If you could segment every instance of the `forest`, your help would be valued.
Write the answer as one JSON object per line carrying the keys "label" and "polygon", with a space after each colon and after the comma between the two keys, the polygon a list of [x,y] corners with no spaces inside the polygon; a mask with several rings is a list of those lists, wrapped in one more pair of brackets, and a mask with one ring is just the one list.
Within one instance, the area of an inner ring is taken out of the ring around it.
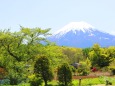
{"label": "forest", "polygon": [[113,75],[115,75],[115,46],[103,47],[102,47],[97,43],[95,43],[92,47],[86,48],[79,48],[63,46],[59,46],[47,40],[47,37],[51,35],[50,30],[50,28],[45,29],[37,28],[39,27],[33,28],[29,28],[21,26],[20,25],[20,30],[15,32],[10,31],[9,29],[0,31],[0,84],[11,85],[17,85],[23,83],[29,83],[30,86],[39,86],[44,83],[46,85],[44,86],[49,86],[48,82],[55,79],[59,81],[60,86],[68,86],[72,81],[72,76],[77,74],[77,76],[86,76],[93,72],[100,70],[101,71],[107,71],[111,73]]}

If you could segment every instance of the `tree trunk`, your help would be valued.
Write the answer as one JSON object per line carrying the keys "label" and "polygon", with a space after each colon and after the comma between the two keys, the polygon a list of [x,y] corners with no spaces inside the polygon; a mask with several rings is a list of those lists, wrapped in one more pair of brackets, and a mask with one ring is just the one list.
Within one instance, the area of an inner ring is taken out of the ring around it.
{"label": "tree trunk", "polygon": [[65,86],[68,86],[66,80],[65,82]]}
{"label": "tree trunk", "polygon": [[65,86],[67,86],[67,79],[66,72],[67,74],[66,69],[67,68],[64,68],[64,72],[65,72],[64,76]]}
{"label": "tree trunk", "polygon": [[45,86],[47,86],[47,80],[44,80],[45,84]]}

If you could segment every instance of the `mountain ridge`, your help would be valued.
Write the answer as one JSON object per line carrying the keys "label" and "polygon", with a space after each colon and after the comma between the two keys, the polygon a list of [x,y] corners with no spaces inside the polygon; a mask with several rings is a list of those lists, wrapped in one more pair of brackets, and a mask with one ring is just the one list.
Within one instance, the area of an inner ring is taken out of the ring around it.
{"label": "mountain ridge", "polygon": [[74,22],[70,23],[62,28],[50,37],[48,38],[51,42],[55,42],[58,45],[63,46],[78,47],[83,48],[87,47],[91,47],[93,44],[97,43],[101,45],[103,47],[114,46],[115,44],[114,45],[115,41],[115,36],[105,32],[97,30],[95,27],[85,22]]}

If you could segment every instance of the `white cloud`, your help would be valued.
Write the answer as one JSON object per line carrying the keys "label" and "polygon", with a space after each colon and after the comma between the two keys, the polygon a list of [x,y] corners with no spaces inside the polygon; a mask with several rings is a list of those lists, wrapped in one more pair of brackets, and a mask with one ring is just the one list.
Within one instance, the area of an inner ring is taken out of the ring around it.
{"label": "white cloud", "polygon": [[115,35],[115,31],[111,31],[110,34]]}

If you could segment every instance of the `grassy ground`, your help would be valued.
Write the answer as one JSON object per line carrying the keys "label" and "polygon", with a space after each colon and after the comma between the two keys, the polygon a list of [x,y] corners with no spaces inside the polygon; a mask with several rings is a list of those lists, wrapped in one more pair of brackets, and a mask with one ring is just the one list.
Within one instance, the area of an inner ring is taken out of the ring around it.
{"label": "grassy ground", "polygon": [[[112,86],[115,86],[115,77],[107,77],[103,76],[105,77],[101,76],[102,77],[95,78],[81,79],[81,86],[97,86],[95,85],[100,86],[101,83],[101,86],[105,85],[103,86],[105,86],[106,82],[106,80],[107,80],[112,83]],[[58,82],[59,84],[59,82],[55,80],[52,81],[48,83],[49,85],[50,86],[59,86]],[[75,79],[77,80],[73,80],[70,86],[78,86],[79,84],[79,79]],[[24,84],[14,85],[15,86],[30,86],[30,84],[28,83],[22,83]],[[11,85],[0,85],[1,86],[13,86]],[[41,85],[44,86],[44,85],[45,84]]]}
{"label": "grassy ground", "polygon": [[[93,78],[87,79],[82,79],[81,82],[81,86],[91,86],[101,84],[106,84],[106,80],[107,80],[113,84],[111,85],[115,85],[115,77],[104,77],[102,76],[98,78],[95,78],[91,79]],[[71,85],[69,86],[78,86],[79,84],[79,79],[75,80],[73,80]],[[58,86],[58,82],[57,81],[53,81],[49,83],[50,85],[54,86]]]}

